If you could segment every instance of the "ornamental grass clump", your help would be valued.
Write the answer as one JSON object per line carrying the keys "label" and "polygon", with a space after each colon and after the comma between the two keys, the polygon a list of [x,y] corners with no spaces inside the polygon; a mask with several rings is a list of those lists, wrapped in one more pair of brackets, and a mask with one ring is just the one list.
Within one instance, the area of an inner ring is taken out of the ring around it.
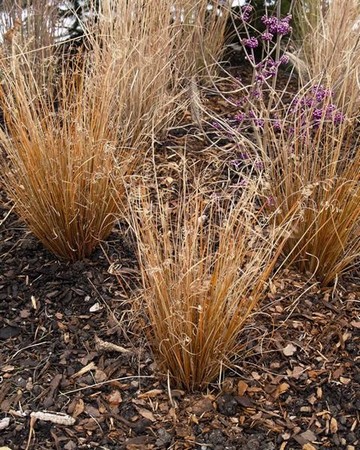
{"label": "ornamental grass clump", "polygon": [[171,12],[174,29],[176,33],[175,46],[174,51],[178,54],[174,65],[182,78],[189,79],[196,75],[211,79],[212,76],[216,75],[221,57],[223,53],[226,39],[226,27],[231,8],[231,0],[169,0],[169,9]]}
{"label": "ornamental grass clump", "polygon": [[333,96],[331,90],[316,85],[297,97],[289,107],[281,121],[281,127],[278,131],[269,126],[265,159],[269,170],[268,189],[268,198],[273,206],[277,208],[277,222],[282,223],[290,218],[293,222],[292,230],[282,250],[287,262],[294,264],[303,271],[315,276],[325,286],[335,281],[340,274],[352,267],[360,253],[360,155],[358,139],[351,127],[351,123],[332,102]]}
{"label": "ornamental grass clump", "polygon": [[[295,13],[298,19],[295,31],[295,38],[296,56],[302,63],[303,70],[307,75],[308,80],[317,80],[332,87],[337,105],[346,108],[353,107],[352,111],[346,110],[349,116],[358,114],[360,110],[359,79],[360,53],[360,37],[359,30],[360,4],[358,0],[334,0],[330,1],[320,0],[300,0],[295,3]],[[357,95],[357,100],[352,99]]]}
{"label": "ornamental grass clump", "polygon": [[[1,71],[0,101],[7,127],[0,130],[0,140],[3,152],[2,179],[8,195],[14,202],[16,210],[28,225],[30,229],[49,250],[64,259],[75,260],[89,256],[98,242],[108,236],[117,217],[125,212],[118,208],[125,194],[124,184],[127,176],[137,167],[153,136],[166,127],[176,110],[174,102],[175,98],[168,86],[172,75],[171,65],[173,54],[172,32],[168,26],[170,20],[167,2],[148,1],[144,7],[142,2],[120,2],[109,0],[101,3],[101,10],[96,22],[86,27],[85,51],[69,62],[60,62],[52,55],[43,59],[40,66],[33,64],[32,52],[28,55],[26,45],[14,37],[10,43],[4,44]],[[43,72],[39,77],[39,66]]]}
{"label": "ornamental grass clump", "polygon": [[[288,68],[288,73],[281,72],[282,79],[290,81],[292,67],[286,67],[292,58],[282,40],[291,30],[290,16],[265,16],[260,19],[267,28],[261,35],[247,25],[252,9],[245,5],[242,10],[244,28],[248,35],[242,42],[245,53],[253,69],[252,83],[247,84],[238,79],[234,79],[235,88],[230,103],[239,110],[226,120],[216,123],[216,127],[221,130],[241,149],[236,164],[240,164],[246,147],[246,159],[250,158],[250,148],[257,159],[252,162],[254,166],[261,164],[261,169],[269,174],[263,186],[265,201],[270,212],[278,211],[274,216],[278,224],[291,223],[292,229],[283,249],[284,261],[295,265],[301,270],[316,277],[324,286],[334,282],[339,275],[353,266],[360,254],[359,224],[360,214],[359,190],[360,166],[360,156],[358,141],[355,131],[357,120],[356,116],[358,97],[350,95],[354,72],[343,72],[342,86],[336,81],[334,86],[328,83],[328,77],[317,77],[296,90],[283,85],[279,90],[277,81],[282,66]],[[256,60],[254,50],[262,43],[262,59]]]}
{"label": "ornamental grass clump", "polygon": [[159,369],[170,378],[172,385],[191,390],[202,388],[219,377],[223,367],[230,367],[233,359],[241,350],[238,339],[246,321],[261,297],[277,257],[275,249],[279,250],[274,235],[279,236],[271,226],[267,227],[261,212],[255,212],[254,200],[257,187],[249,183],[247,188],[230,199],[220,196],[206,196],[202,194],[203,185],[190,194],[188,188],[175,200],[165,201],[159,191],[151,196],[145,188],[139,190],[132,198],[132,223],[136,235],[143,288],[139,310],[145,314],[147,324],[146,331]]}

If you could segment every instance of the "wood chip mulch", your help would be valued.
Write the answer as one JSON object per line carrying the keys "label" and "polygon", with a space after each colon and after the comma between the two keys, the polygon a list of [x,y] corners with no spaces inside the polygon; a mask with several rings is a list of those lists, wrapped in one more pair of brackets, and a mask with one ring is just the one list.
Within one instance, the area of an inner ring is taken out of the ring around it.
{"label": "wood chip mulch", "polygon": [[[233,371],[226,371],[222,385],[212,384],[207,392],[190,394],[172,388],[158,371],[140,329],[131,321],[126,287],[136,275],[135,259],[120,229],[116,229],[104,247],[96,251],[90,259],[72,264],[60,262],[43,248],[11,212],[0,228],[0,446],[16,449],[195,449],[261,450],[284,449],[357,449],[360,444],[359,418],[360,404],[360,273],[355,271],[345,277],[332,289],[324,291],[294,271],[283,270],[271,282],[268,294],[243,333],[243,350]],[[0,218],[4,218],[9,212],[5,205],[0,211]],[[48,413],[62,413],[66,415],[55,418]],[[118,283],[119,274],[124,286]]]}

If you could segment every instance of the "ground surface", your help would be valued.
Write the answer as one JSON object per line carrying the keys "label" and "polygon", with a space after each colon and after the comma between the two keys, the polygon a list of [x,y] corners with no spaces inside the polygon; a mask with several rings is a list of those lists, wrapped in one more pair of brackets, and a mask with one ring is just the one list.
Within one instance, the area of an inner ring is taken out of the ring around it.
{"label": "ground surface", "polygon": [[[210,386],[207,392],[190,394],[172,388],[157,370],[141,329],[129,314],[129,287],[138,285],[136,262],[131,241],[126,235],[124,226],[117,226],[108,240],[87,260],[73,264],[62,262],[45,250],[10,210],[11,205],[4,198],[0,212],[0,445],[13,449],[125,449],[272,450],[355,449],[360,447],[360,355],[360,271],[354,270],[340,280],[334,288],[322,291],[316,282],[291,270],[283,270],[275,276],[259,309],[252,317],[242,337],[244,348],[233,371],[225,371],[223,383]],[[172,173],[178,149],[191,146],[190,157],[208,161],[207,154],[201,154],[202,140],[175,133],[177,137],[163,145],[163,171],[160,176],[164,186],[170,187],[176,178]],[[75,419],[74,423],[59,423],[30,417],[31,412],[63,412]],[[213,174],[221,178],[223,171],[213,164]]]}

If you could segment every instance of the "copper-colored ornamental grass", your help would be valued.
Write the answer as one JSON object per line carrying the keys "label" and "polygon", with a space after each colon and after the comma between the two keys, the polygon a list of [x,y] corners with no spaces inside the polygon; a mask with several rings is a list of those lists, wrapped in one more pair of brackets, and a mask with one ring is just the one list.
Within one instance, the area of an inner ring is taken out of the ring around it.
{"label": "copper-colored ornamental grass", "polygon": [[[61,81],[59,110],[55,110],[53,97],[46,98],[40,90],[40,86],[30,85],[31,79],[18,71],[19,67],[15,66],[12,72],[8,74],[1,92],[1,100],[4,107],[7,132],[0,131],[0,138],[7,154],[7,165],[4,171],[4,183],[9,195],[15,202],[16,210],[46,247],[57,255],[70,260],[82,258],[89,255],[99,240],[105,238],[111,230],[117,209],[111,184],[115,171],[113,152],[117,143],[116,130],[109,127],[110,104],[103,98],[94,98],[89,85],[84,82],[85,73],[80,68],[76,80],[70,75],[68,79],[64,74]],[[116,168],[120,175],[126,174],[126,165]]]}
{"label": "copper-colored ornamental grass", "polygon": [[230,366],[232,358],[240,351],[238,339],[245,322],[258,302],[276,260],[274,249],[280,251],[272,237],[274,230],[266,234],[257,214],[253,212],[254,190],[250,187],[235,201],[220,199],[206,199],[198,192],[185,194],[174,207],[162,201],[159,193],[153,203],[144,190],[140,192],[140,199],[132,201],[133,225],[137,240],[140,266],[144,291],[139,309],[145,312],[148,322],[147,333],[156,359],[162,372],[170,376],[172,384],[191,390],[202,388],[219,377],[222,365]]}
{"label": "copper-colored ornamental grass", "polygon": [[[293,227],[283,249],[284,261],[296,265],[299,269],[318,280],[325,286],[331,284],[344,272],[355,264],[360,254],[359,223],[360,219],[360,154],[357,133],[359,106],[359,63],[360,49],[359,20],[359,1],[350,0],[345,9],[342,1],[300,0],[294,3],[296,23],[291,22],[289,16],[280,18],[281,1],[277,3],[277,18],[271,17],[278,25],[272,27],[269,18],[265,19],[267,29],[276,34],[277,38],[263,41],[264,56],[262,62],[253,65],[253,80],[256,84],[239,88],[244,104],[235,118],[236,129],[227,128],[241,145],[248,138],[247,148],[256,147],[268,176],[264,191],[269,206],[275,205],[277,224],[288,222]],[[291,24],[300,38],[297,58],[289,58],[300,72],[298,92],[294,92],[289,73],[289,90],[286,85],[279,89],[276,82],[279,72],[285,73],[281,68],[290,54],[282,43],[282,37],[290,33]],[[251,29],[244,20],[243,25],[254,41],[243,43],[245,51],[252,53],[265,36]]]}
{"label": "copper-colored ornamental grass", "polygon": [[[269,130],[270,136],[268,142],[269,192],[278,210],[277,219],[279,223],[290,219],[293,224],[292,229],[283,251],[287,261],[293,263],[303,271],[318,278],[324,286],[335,281],[337,277],[353,266],[360,254],[360,154],[358,141],[355,137],[350,121],[345,118],[339,125],[323,118],[316,129],[310,130],[314,110],[310,109],[306,118],[298,116],[296,123],[292,122],[293,134],[286,131],[280,133]],[[324,110],[329,104],[329,100],[324,105]]]}
{"label": "copper-colored ornamental grass", "polygon": [[[87,36],[89,50],[77,63],[72,60],[70,69],[65,62],[59,75],[54,69],[55,59],[43,60],[44,77],[37,77],[37,68],[24,50],[26,46],[14,40],[2,59],[2,80],[0,99],[7,125],[6,131],[0,131],[0,140],[6,156],[2,176],[5,187],[19,214],[47,248],[59,256],[71,260],[81,259],[89,255],[100,240],[107,238],[119,213],[119,205],[124,197],[124,180],[137,167],[154,134],[165,128],[176,111],[173,93],[168,89],[172,74],[171,63],[173,57],[172,32],[166,25],[166,18],[170,21],[167,1],[156,6],[150,2],[140,9],[140,4],[110,1],[102,2],[101,16]],[[159,22],[165,25],[161,28],[157,27]],[[140,19],[134,21],[134,13]],[[46,79],[48,83],[39,82]]]}
{"label": "copper-colored ornamental grass", "polygon": [[299,0],[294,3],[295,9],[295,15],[298,19],[296,23],[297,55],[302,62],[302,66],[307,75],[307,80],[316,80],[331,86],[334,91],[337,104],[346,108],[349,115],[358,114],[360,110],[360,91],[359,80],[360,50],[360,27],[359,23],[360,7],[358,0],[332,0],[328,2],[324,0]]}
{"label": "copper-colored ornamental grass", "polygon": [[213,77],[218,69],[218,63],[221,58],[224,48],[227,21],[231,10],[231,0],[221,1],[223,0],[191,0],[169,0],[169,8],[172,12],[173,24],[176,31],[176,51],[178,56],[175,62],[176,67],[182,75],[189,78],[196,74],[207,77]]}
{"label": "copper-colored ornamental grass", "polygon": [[[198,66],[182,56],[192,54],[194,47],[208,48],[209,30],[204,24],[207,1],[200,0],[187,11],[188,21],[173,20],[170,13],[172,5],[171,0],[157,0],[125,2],[106,0],[100,3],[100,14],[93,25],[90,19],[84,25],[86,50],[82,63],[71,62],[71,69],[64,64],[60,74],[50,29],[43,35],[42,48],[35,52],[30,29],[21,30],[21,22],[4,44],[1,62],[2,80],[0,100],[7,123],[6,131],[0,131],[0,140],[6,155],[6,162],[3,172],[3,182],[19,214],[48,249],[63,258],[74,260],[88,256],[99,241],[107,237],[117,216],[122,213],[117,206],[123,202],[125,178],[138,166],[153,137],[166,128],[173,119],[180,104],[177,97],[181,92],[182,80],[198,72]],[[211,53],[215,59],[221,45],[221,39],[213,48]],[[41,16],[35,16],[30,23],[39,28]],[[37,0],[29,10],[37,14],[40,5]],[[212,21],[222,27],[222,21],[212,14]]]}

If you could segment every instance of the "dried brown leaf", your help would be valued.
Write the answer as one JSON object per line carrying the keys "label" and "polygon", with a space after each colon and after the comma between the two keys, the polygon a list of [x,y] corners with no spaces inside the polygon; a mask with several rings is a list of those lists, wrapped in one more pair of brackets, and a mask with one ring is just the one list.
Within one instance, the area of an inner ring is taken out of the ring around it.
{"label": "dried brown leaf", "polygon": [[157,421],[156,420],[152,412],[149,410],[145,408],[138,408],[138,411],[141,416],[153,422]]}
{"label": "dried brown leaf", "polygon": [[242,380],[240,380],[238,384],[238,394],[239,396],[243,396],[246,391],[247,391],[248,387],[247,383],[246,383]]}
{"label": "dried brown leaf", "polygon": [[153,398],[163,393],[163,390],[161,389],[153,389],[146,392],[139,394],[138,397],[140,399]]}
{"label": "dried brown leaf", "polygon": [[289,343],[287,346],[282,349],[283,354],[286,356],[290,356],[294,355],[297,350],[297,349],[293,344]]}

